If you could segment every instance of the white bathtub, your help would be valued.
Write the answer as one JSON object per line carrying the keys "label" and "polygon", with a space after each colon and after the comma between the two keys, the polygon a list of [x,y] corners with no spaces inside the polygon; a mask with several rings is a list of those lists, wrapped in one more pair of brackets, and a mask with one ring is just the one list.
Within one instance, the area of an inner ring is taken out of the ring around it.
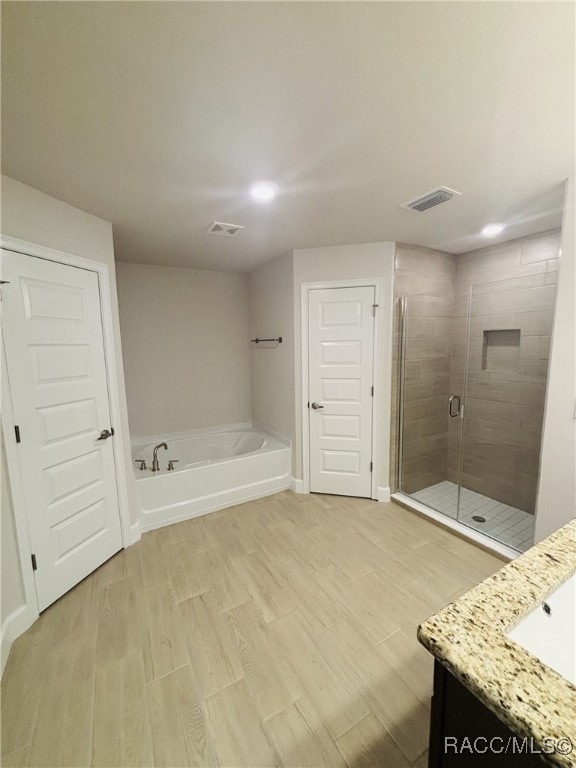
{"label": "white bathtub", "polygon": [[[135,442],[132,447],[138,496],[141,515],[141,529],[146,531],[174,522],[197,516],[283,490],[290,486],[291,452],[289,445],[253,429],[219,429],[213,431],[174,436],[159,437],[155,441]],[[158,454],[161,469],[157,472],[151,472],[154,444],[166,442],[169,450],[159,449]],[[136,463],[140,459],[146,460],[147,470],[139,470]],[[167,471],[168,460],[176,460],[173,471]]]}

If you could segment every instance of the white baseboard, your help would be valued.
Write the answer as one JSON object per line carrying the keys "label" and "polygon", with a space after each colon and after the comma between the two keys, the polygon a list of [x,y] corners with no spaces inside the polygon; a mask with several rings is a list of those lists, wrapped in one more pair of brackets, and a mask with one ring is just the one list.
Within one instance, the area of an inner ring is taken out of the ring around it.
{"label": "white baseboard", "polygon": [[382,503],[391,502],[391,491],[390,487],[377,487],[377,501]]}
{"label": "white baseboard", "polygon": [[26,605],[22,605],[6,617],[1,627],[1,646],[0,675],[3,673],[10,651],[13,642],[31,626],[38,617],[38,614]]}
{"label": "white baseboard", "polygon": [[294,492],[300,494],[304,494],[303,485],[303,480],[298,479],[293,477],[291,477],[290,489]]}
{"label": "white baseboard", "polygon": [[139,519],[138,521],[134,523],[130,526],[129,533],[129,537],[127,542],[127,546],[131,546],[141,539],[141,527]]}

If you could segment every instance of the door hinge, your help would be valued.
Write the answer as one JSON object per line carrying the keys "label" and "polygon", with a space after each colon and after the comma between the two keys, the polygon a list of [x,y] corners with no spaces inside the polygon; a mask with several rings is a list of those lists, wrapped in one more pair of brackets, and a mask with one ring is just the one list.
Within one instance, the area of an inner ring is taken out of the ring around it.
{"label": "door hinge", "polygon": [[374,386],[372,386],[371,389],[371,395],[373,398],[374,394]]}
{"label": "door hinge", "polygon": [[31,558],[33,571],[35,571],[37,570],[37,566],[36,555],[32,553]]}
{"label": "door hinge", "polygon": [[15,425],[14,430],[15,428],[15,433],[16,443],[20,443],[21,441],[20,429],[19,426]]}
{"label": "door hinge", "polygon": [[370,465],[370,472],[373,472],[373,463],[371,460]]}
{"label": "door hinge", "polygon": [[373,304],[372,307],[372,313],[375,318],[376,315],[376,309],[377,309],[379,305],[377,304]]}
{"label": "door hinge", "polygon": [[[9,284],[9,281],[4,280],[0,280],[0,286],[7,284]],[[0,302],[2,299],[2,290],[0,287]]]}

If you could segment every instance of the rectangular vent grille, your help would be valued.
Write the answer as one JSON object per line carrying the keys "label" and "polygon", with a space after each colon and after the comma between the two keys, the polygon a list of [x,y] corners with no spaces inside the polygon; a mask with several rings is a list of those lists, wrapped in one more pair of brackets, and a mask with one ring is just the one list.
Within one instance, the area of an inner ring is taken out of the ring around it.
{"label": "rectangular vent grille", "polygon": [[207,230],[207,233],[228,237],[232,237],[238,234],[238,232],[244,229],[245,227],[241,225],[237,225],[228,223],[218,222],[214,221]]}
{"label": "rectangular vent grille", "polygon": [[457,195],[461,195],[461,193],[455,190],[443,186],[437,188],[426,194],[416,199],[404,204],[400,207],[419,212],[423,212],[431,208],[448,201]]}

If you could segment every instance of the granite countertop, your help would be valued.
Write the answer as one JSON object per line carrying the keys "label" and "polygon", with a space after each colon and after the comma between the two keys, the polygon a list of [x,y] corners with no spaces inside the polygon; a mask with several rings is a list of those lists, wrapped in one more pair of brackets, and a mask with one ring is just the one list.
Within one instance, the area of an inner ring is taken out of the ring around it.
{"label": "granite countertop", "polygon": [[571,754],[563,755],[556,752],[542,757],[547,764],[564,768],[576,768],[576,687],[508,637],[506,633],[536,606],[569,578],[576,568],[576,520],[574,520],[505,566],[495,574],[421,624],[418,630],[419,641],[459,680],[515,733],[522,737],[533,738],[535,746],[541,747],[547,738],[569,738],[574,746]]}

